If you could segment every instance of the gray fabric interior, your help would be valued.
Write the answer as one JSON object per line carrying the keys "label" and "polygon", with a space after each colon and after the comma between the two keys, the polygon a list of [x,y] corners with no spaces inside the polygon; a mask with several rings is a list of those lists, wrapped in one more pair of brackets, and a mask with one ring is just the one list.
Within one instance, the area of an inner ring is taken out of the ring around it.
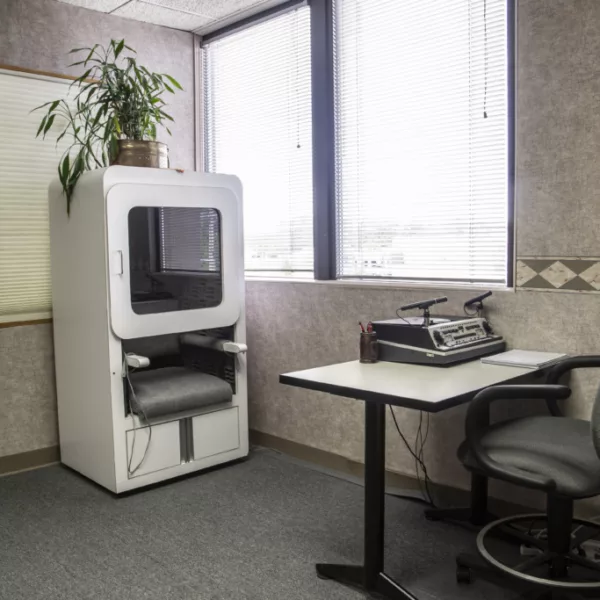
{"label": "gray fabric interior", "polygon": [[135,372],[130,375],[132,385],[135,392],[135,399],[132,403],[134,411],[150,421],[183,412],[187,413],[207,406],[232,401],[232,390],[229,384],[215,376],[181,367],[167,367],[159,369]]}
{"label": "gray fabric interior", "polygon": [[165,335],[143,338],[139,338],[127,340],[122,340],[123,350],[127,353],[134,353],[151,359],[153,358],[172,355],[179,354],[180,350],[179,339],[179,334],[169,334]]}
{"label": "gray fabric interior", "polygon": [[229,340],[215,338],[210,336],[193,333],[185,333],[181,335],[181,343],[199,348],[223,352],[223,346]]}
{"label": "gray fabric interior", "polygon": [[[600,460],[594,446],[590,432],[590,425],[588,421],[568,418],[547,416],[533,416],[492,425],[482,439],[482,443],[492,458],[501,464],[550,477],[556,481],[558,492],[575,498],[582,498],[594,496],[600,493]],[[478,465],[470,454],[466,441],[459,448],[459,458],[469,469],[478,469]]]}

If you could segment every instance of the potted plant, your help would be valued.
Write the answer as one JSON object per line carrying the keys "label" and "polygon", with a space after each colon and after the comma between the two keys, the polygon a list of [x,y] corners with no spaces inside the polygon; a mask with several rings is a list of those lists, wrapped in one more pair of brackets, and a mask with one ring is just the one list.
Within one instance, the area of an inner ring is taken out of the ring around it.
{"label": "potted plant", "polygon": [[[156,140],[157,127],[174,120],[164,109],[166,105],[162,95],[166,92],[175,93],[175,89],[183,90],[181,85],[170,75],[151,72],[145,67],[137,64],[136,58],[126,52],[135,54],[135,50],[125,44],[124,40],[112,40],[107,48],[99,44],[89,48],[78,48],[71,50],[69,54],[85,52],[85,57],[69,66],[83,65],[85,72],[73,82],[70,89],[75,86],[77,91],[72,99],[65,98],[49,102],[35,109],[47,108],[36,135],[46,137],[55,122],[62,120],[66,122],[57,138],[57,144],[65,135],[70,136],[72,142],[62,156],[58,168],[58,173],[67,201],[67,210],[69,214],[73,191],[78,180],[85,171],[115,164],[149,167],[168,167],[167,146]],[[165,126],[166,131],[171,134],[170,130]]]}

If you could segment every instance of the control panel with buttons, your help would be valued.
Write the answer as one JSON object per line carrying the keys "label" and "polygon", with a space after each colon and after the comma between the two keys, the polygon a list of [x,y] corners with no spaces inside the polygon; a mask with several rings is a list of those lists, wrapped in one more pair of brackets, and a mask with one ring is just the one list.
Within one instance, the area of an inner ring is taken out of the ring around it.
{"label": "control panel with buttons", "polygon": [[480,342],[487,339],[495,337],[491,326],[486,319],[477,317],[431,325],[427,328],[436,348],[443,350],[460,347],[471,344]]}

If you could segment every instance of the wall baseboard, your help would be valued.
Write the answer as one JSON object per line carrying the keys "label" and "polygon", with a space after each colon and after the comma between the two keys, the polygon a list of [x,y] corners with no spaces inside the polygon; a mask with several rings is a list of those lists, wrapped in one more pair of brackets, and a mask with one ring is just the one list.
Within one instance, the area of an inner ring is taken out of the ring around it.
{"label": "wall baseboard", "polygon": [[[364,464],[345,457],[255,430],[250,430],[250,442],[255,445],[272,449],[304,462],[312,463],[321,468],[332,471],[336,471],[352,478],[362,478],[364,474]],[[432,483],[430,487],[432,494],[438,503],[443,506],[468,506],[470,502],[470,492],[466,490],[436,483]],[[403,474],[391,471],[386,471],[386,487],[414,492],[419,492],[419,484],[416,478]],[[537,509],[511,503],[495,498],[490,498],[489,502],[491,511],[500,516],[505,516],[523,513],[540,512]]]}
{"label": "wall baseboard", "polygon": [[37,468],[49,465],[60,461],[60,450],[58,446],[53,446],[22,453],[4,456],[0,456],[0,475],[4,475]]}

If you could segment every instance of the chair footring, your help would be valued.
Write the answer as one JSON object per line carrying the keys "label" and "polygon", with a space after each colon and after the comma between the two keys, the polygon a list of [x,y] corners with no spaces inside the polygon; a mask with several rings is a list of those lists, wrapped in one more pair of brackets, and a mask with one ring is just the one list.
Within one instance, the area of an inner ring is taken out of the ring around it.
{"label": "chair footring", "polygon": [[[509,517],[497,520],[483,527],[477,537],[477,547],[479,554],[490,567],[500,572],[525,583],[543,586],[550,589],[568,591],[600,591],[600,564],[581,555],[581,543],[595,536],[587,531],[585,535],[575,536],[567,552],[563,553],[549,550],[548,545],[541,536],[537,537],[531,534],[531,529],[534,522],[547,521],[547,516],[543,514],[529,514]],[[498,530],[502,530],[502,537],[528,545],[537,553],[510,566],[491,554],[486,544],[490,537],[498,537]],[[577,526],[576,532],[586,529],[595,529],[595,535],[600,535],[600,524],[588,520],[573,518],[573,525]],[[575,566],[582,575],[584,571],[596,575],[591,578],[583,577],[576,579],[570,571]],[[531,571],[546,565],[548,576],[532,575]],[[529,532],[526,528],[516,528],[517,524],[530,522]],[[467,562],[460,556],[457,562],[460,568],[462,562]]]}

